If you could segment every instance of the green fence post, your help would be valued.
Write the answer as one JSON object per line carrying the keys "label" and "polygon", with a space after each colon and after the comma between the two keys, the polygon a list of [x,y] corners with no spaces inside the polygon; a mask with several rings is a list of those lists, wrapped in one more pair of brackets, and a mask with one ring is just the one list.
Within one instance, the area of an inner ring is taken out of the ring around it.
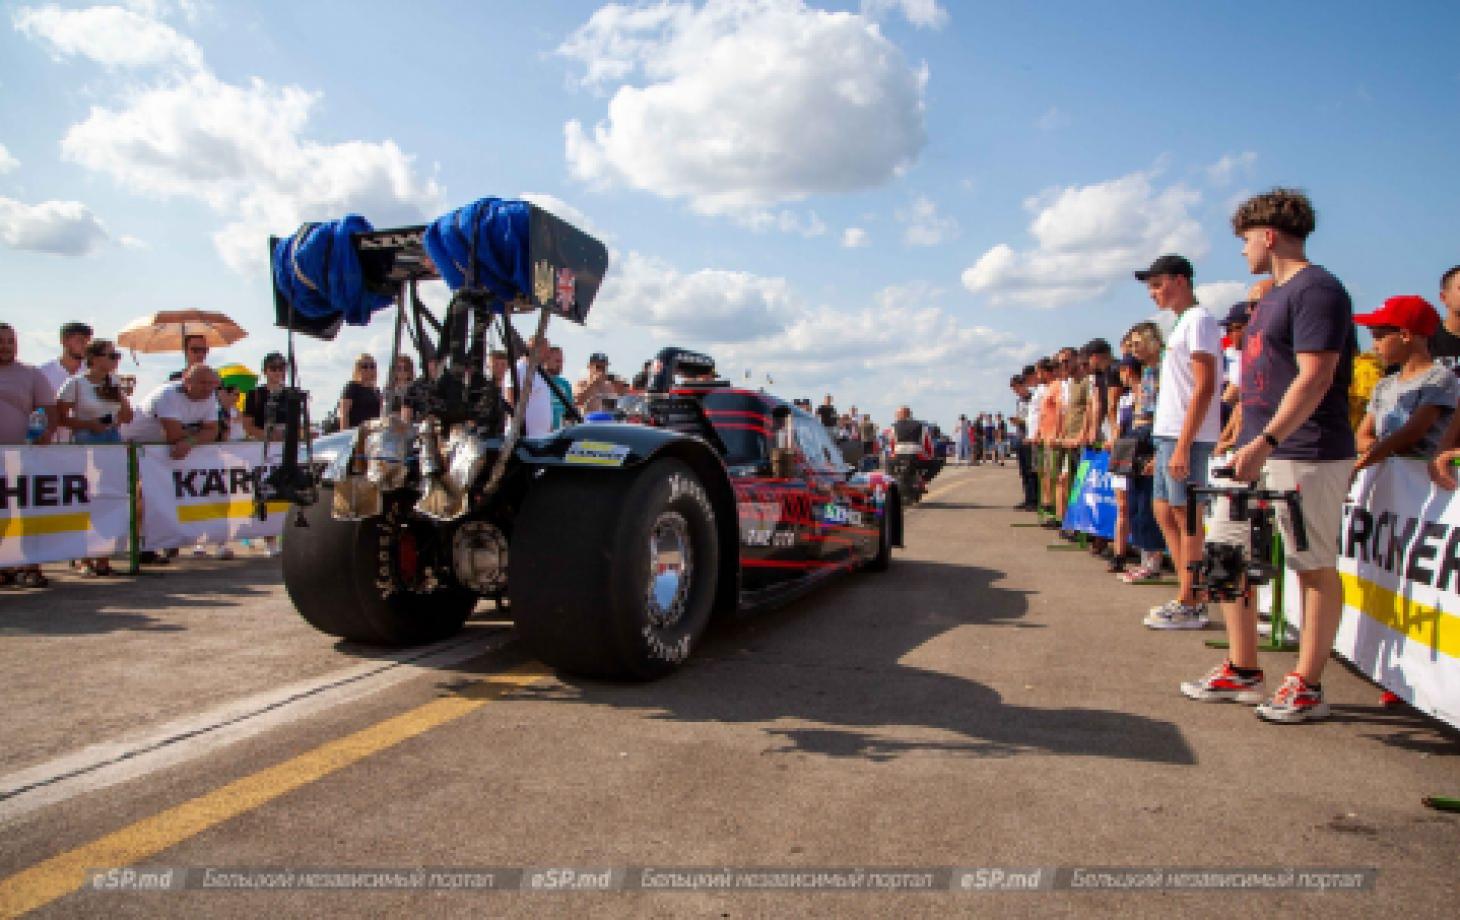
{"label": "green fence post", "polygon": [[1296,651],[1297,645],[1287,640],[1285,605],[1285,552],[1280,532],[1274,531],[1271,560],[1275,571],[1273,587],[1273,611],[1270,623],[1271,629],[1268,641],[1259,647],[1267,651]]}

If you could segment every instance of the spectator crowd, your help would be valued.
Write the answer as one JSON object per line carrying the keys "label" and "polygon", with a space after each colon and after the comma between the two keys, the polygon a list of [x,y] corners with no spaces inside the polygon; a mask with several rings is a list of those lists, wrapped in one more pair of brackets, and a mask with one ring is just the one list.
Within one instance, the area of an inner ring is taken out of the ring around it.
{"label": "spectator crowd", "polygon": [[[1171,582],[1174,596],[1143,613],[1144,626],[1163,631],[1207,628],[1210,602],[1196,588],[1190,566],[1202,559],[1204,542],[1241,546],[1251,554],[1249,522],[1232,520],[1225,495],[1207,504],[1189,492],[1192,487],[1236,488],[1252,483],[1300,493],[1308,548],[1298,552],[1292,517],[1279,507],[1276,520],[1300,588],[1302,623],[1296,668],[1270,691],[1257,658],[1259,622],[1250,600],[1220,604],[1229,644],[1228,658],[1203,676],[1179,685],[1191,700],[1258,703],[1256,713],[1268,721],[1299,722],[1328,716],[1320,679],[1339,624],[1344,596],[1336,565],[1343,504],[1355,473],[1395,455],[1425,458],[1435,484],[1455,489],[1455,463],[1460,460],[1460,265],[1439,276],[1440,312],[1420,295],[1393,295],[1372,311],[1355,314],[1349,293],[1335,274],[1308,259],[1307,241],[1318,225],[1312,203],[1298,190],[1278,188],[1242,202],[1231,218],[1248,271],[1259,279],[1236,305],[1198,304],[1192,262],[1177,254],[1164,255],[1132,274],[1170,323],[1138,322],[1122,333],[1113,349],[1104,338],[1064,348],[1023,368],[1008,381],[1016,402],[1009,428],[1023,487],[1021,510],[1041,512],[1043,526],[1071,541],[1083,539],[1062,525],[1083,448],[1107,449],[1117,514],[1113,538],[1088,541],[1090,553],[1106,558],[1108,571],[1127,584]],[[1184,521],[1191,502],[1206,525],[1188,534]],[[1373,349],[1361,352],[1356,326],[1368,330]]]}

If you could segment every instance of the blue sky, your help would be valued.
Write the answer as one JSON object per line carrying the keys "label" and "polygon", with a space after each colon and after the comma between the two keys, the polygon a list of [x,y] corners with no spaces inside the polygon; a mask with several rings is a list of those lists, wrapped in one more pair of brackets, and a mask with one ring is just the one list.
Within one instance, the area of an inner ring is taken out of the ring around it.
{"label": "blue sky", "polygon": [[[1441,271],[1460,261],[1460,184],[1453,176],[1460,94],[1460,6],[1274,2],[1264,5],[1133,3],[721,0],[705,3],[236,3],[141,0],[120,6],[5,3],[0,19],[0,261],[7,288],[0,315],[22,329],[22,360],[49,358],[60,321],[85,318],[105,333],[150,310],[194,306],[225,310],[251,328],[250,338],[217,357],[252,362],[279,345],[262,259],[267,235],[354,209],[379,225],[425,219],[484,195],[527,196],[604,236],[615,260],[588,329],[555,326],[573,377],[591,350],[607,350],[624,373],[668,342],[713,351],[730,377],[774,378],[783,396],[833,394],[885,419],[899,402],[947,424],[960,412],[1008,408],[1004,380],[1023,360],[1100,334],[1113,338],[1152,309],[1129,272],[1170,248],[1193,256],[1208,304],[1224,311],[1247,280],[1226,220],[1235,199],[1278,183],[1307,188],[1320,213],[1311,251],[1347,283],[1361,309],[1399,292],[1434,296]],[[389,349],[386,321],[306,347],[306,383],[331,402],[356,351]],[[169,360],[142,358],[143,379],[158,379]]]}

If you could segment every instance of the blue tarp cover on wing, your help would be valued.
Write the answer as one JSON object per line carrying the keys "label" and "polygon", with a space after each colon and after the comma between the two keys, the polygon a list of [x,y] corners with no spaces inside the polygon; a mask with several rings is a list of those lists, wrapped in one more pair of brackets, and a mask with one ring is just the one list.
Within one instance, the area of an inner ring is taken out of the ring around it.
{"label": "blue tarp cover on wing", "polygon": [[294,236],[276,242],[273,263],[273,280],[276,288],[301,316],[313,319],[327,319],[341,315],[347,324],[359,326],[368,324],[372,313],[392,303],[393,297],[369,292],[365,287],[361,267],[351,240],[351,234],[371,231],[374,227],[360,215],[347,215],[344,219],[304,225]]}
{"label": "blue tarp cover on wing", "polygon": [[518,296],[531,297],[532,285],[529,245],[530,205],[524,201],[483,198],[471,204],[442,216],[428,226],[424,239],[425,247],[443,279],[452,290],[457,290],[466,283],[472,240],[475,235],[476,282],[505,302]]}

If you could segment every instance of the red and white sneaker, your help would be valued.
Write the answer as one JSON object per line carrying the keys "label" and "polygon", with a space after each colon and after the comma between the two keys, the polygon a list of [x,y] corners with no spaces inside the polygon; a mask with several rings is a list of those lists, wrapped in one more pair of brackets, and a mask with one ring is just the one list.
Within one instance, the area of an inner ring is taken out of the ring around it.
{"label": "red and white sneaker", "polygon": [[1228,659],[1199,680],[1183,682],[1180,686],[1181,692],[1190,699],[1201,701],[1231,701],[1245,703],[1260,703],[1264,695],[1264,678],[1260,670],[1255,676],[1245,677],[1237,672]]}
{"label": "red and white sneaker", "polygon": [[1321,689],[1314,689],[1295,671],[1287,675],[1271,699],[1255,708],[1256,715],[1268,722],[1293,723],[1326,718],[1330,713],[1330,708],[1323,698]]}

